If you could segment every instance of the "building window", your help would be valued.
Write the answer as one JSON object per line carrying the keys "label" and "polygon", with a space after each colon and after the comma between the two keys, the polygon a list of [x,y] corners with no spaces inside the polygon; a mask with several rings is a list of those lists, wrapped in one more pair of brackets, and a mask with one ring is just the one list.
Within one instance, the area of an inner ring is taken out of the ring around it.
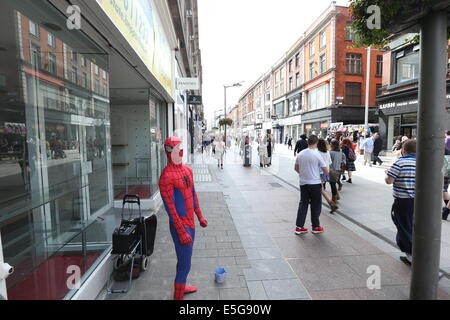
{"label": "building window", "polygon": [[309,65],[309,78],[310,80],[314,78],[314,64],[312,61]]}
{"label": "building window", "polygon": [[83,72],[82,79],[82,85],[85,89],[86,87],[87,89],[88,85],[87,73]]}
{"label": "building window", "polygon": [[345,89],[346,87],[345,103],[348,105],[361,105],[361,83],[348,82],[347,81]]}
{"label": "building window", "polygon": [[322,54],[324,55],[320,56],[320,72],[321,74],[326,72],[327,68],[326,63],[326,54]]}
{"label": "building window", "polygon": [[295,57],[295,64],[296,68],[299,68],[300,60],[299,54],[298,53]]}
{"label": "building window", "polygon": [[309,42],[309,55],[312,56],[314,55],[314,40],[313,40]]}
{"label": "building window", "polygon": [[329,84],[326,84],[309,91],[309,99],[308,104],[309,110],[314,110],[327,107],[329,104]]}
{"label": "building window", "polygon": [[56,46],[55,38],[53,34],[49,33],[48,34],[48,45],[53,48],[57,47]]}
{"label": "building window", "polygon": [[38,38],[40,37],[40,30],[38,25],[30,20],[29,23],[29,33],[35,37]]}
{"label": "building window", "polygon": [[102,77],[105,81],[107,79],[107,75],[106,71],[103,70],[102,73]]}
{"label": "building window", "polygon": [[86,58],[85,57],[81,57],[81,63],[82,67],[86,67]]}
{"label": "building window", "polygon": [[293,79],[291,76],[289,79],[289,91],[293,90]]}
{"label": "building window", "polygon": [[300,73],[296,73],[296,87],[299,87],[300,85]]}
{"label": "building window", "polygon": [[49,53],[48,56],[48,71],[53,74],[56,74],[56,58],[55,54],[51,53]]}
{"label": "building window", "polygon": [[382,85],[380,84],[376,84],[376,96],[380,96],[382,93]]}
{"label": "building window", "polygon": [[95,93],[100,94],[100,81],[97,79],[95,79],[95,85],[94,89]]}
{"label": "building window", "polygon": [[346,28],[346,37],[345,39],[349,41],[355,41],[357,40],[357,36],[353,31],[351,28],[351,23],[347,23]]}
{"label": "building window", "polygon": [[326,45],[326,34],[325,30],[321,32],[320,35],[320,47],[321,49],[325,47]]}
{"label": "building window", "polygon": [[77,73],[78,71],[76,67],[72,67],[72,82],[77,84],[78,82],[78,75]]}
{"label": "building window", "polygon": [[31,49],[31,62],[34,68],[36,69],[40,69],[41,67],[41,54],[40,47],[36,45],[33,43],[32,42],[30,47]]}
{"label": "building window", "polygon": [[289,63],[289,72],[291,73],[292,72],[292,68],[293,60],[290,60]]}
{"label": "building window", "polygon": [[99,75],[99,68],[96,64],[94,67],[94,71],[95,75]]}
{"label": "building window", "polygon": [[72,51],[72,60],[75,62],[77,62],[77,53],[74,51]]}
{"label": "building window", "polygon": [[383,56],[379,55],[377,55],[376,73],[376,76],[380,76],[380,77],[382,76],[383,68]]}
{"label": "building window", "polygon": [[419,75],[419,46],[412,46],[404,50],[395,53],[395,65],[396,83],[399,83],[405,81],[411,80],[418,79]]}
{"label": "building window", "polygon": [[351,74],[361,74],[361,54],[351,53],[347,53],[346,58],[346,73]]}

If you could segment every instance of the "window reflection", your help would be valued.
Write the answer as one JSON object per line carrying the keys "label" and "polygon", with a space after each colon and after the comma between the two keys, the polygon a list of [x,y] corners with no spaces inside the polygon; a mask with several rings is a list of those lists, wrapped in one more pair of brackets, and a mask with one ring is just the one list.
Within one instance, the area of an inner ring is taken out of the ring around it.
{"label": "window reflection", "polygon": [[[109,192],[107,139],[109,135],[109,75],[106,55],[79,31],[68,31],[65,25],[65,19],[44,2],[28,0],[15,1],[5,0],[0,2],[0,110],[0,219],[0,229],[5,260],[16,266],[16,271],[7,281],[9,299],[61,299],[68,292],[65,276],[67,263],[86,258],[86,253],[81,253],[74,238],[89,225],[90,221],[110,206]],[[96,253],[89,253],[90,258],[98,257],[109,245],[97,246]],[[45,25],[44,21],[52,21],[52,30]],[[85,265],[84,273],[93,262],[89,260],[91,264]]]}

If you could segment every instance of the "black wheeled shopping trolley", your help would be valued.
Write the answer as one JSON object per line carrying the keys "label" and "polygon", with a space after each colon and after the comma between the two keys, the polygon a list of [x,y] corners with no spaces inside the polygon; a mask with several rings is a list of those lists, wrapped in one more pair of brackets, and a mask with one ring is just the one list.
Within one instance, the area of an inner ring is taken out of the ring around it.
{"label": "black wheeled shopping trolley", "polygon": [[[113,237],[113,246],[111,254],[116,256],[114,259],[114,270],[112,277],[117,281],[129,281],[128,289],[122,290],[111,290],[107,289],[107,294],[122,293],[126,293],[130,290],[133,278],[137,278],[141,271],[147,271],[149,264],[149,257],[153,254],[157,225],[157,219],[155,215],[147,216],[142,216],[140,199],[138,195],[126,195],[123,199],[121,218],[121,223],[119,227],[114,230]],[[133,205],[137,205],[139,217],[133,219]],[[128,219],[123,218],[126,205],[128,205],[129,217]],[[111,276],[108,281],[107,288],[110,288]]]}

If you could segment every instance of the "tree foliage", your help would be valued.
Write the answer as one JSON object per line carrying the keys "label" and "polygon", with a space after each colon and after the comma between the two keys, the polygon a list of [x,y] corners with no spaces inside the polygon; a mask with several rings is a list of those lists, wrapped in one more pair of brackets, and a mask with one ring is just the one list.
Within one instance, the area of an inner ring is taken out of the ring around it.
{"label": "tree foliage", "polygon": [[[411,18],[417,16],[421,13],[431,9],[431,5],[437,1],[429,0],[350,0],[350,9],[352,20],[350,27],[352,33],[357,34],[357,40],[354,42],[356,47],[366,47],[370,46],[380,48],[385,47],[390,41],[389,36],[396,32],[397,28],[403,24],[412,23]],[[367,8],[372,5],[377,5],[381,10],[381,29],[368,29],[367,22],[372,14],[367,12]],[[408,41],[416,44],[420,41],[418,36]],[[450,36],[450,27],[449,34]]]}
{"label": "tree foliage", "polygon": [[233,123],[233,120],[229,118],[224,118],[226,119],[220,119],[219,124],[221,127],[226,125],[227,126],[231,127]]}

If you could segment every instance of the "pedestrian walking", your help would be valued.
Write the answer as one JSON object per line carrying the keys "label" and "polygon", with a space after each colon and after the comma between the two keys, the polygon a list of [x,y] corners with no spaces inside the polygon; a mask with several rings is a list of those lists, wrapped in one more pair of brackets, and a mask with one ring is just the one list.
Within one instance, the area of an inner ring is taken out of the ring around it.
{"label": "pedestrian walking", "polygon": [[264,167],[267,166],[268,162],[267,153],[267,147],[264,141],[264,139],[258,139],[260,140],[259,144],[258,149],[257,149],[260,160],[260,167]]}
{"label": "pedestrian walking", "polygon": [[338,191],[336,184],[339,184],[342,173],[346,163],[346,158],[345,154],[341,151],[339,141],[334,138],[331,142],[331,148],[330,155],[331,159],[330,170],[330,175],[329,173],[330,178],[329,182],[331,187],[332,193],[332,200],[337,204],[340,199],[340,195],[339,192],[342,188],[342,183]]}
{"label": "pedestrian walking", "polygon": [[274,148],[274,144],[271,135],[267,135],[265,145],[266,143],[267,149],[267,166],[270,167],[272,163],[272,155]]}
{"label": "pedestrian walking", "polygon": [[413,260],[412,253],[413,225],[415,190],[416,164],[416,141],[412,140],[408,140],[403,143],[402,156],[392,166],[389,170],[385,170],[387,175],[385,179],[386,183],[390,185],[393,184],[393,192],[394,202],[391,213],[392,219],[397,228],[396,242],[401,251],[405,253],[406,257],[399,258],[406,264],[411,265]]}
{"label": "pedestrian walking", "polygon": [[288,150],[292,150],[293,146],[292,147],[292,142],[293,138],[291,136],[288,140]]}
{"label": "pedestrian walking", "polygon": [[371,168],[372,166],[372,158],[374,147],[374,140],[369,136],[371,135],[367,134],[363,143],[362,144],[361,148],[364,152],[364,166],[368,165],[366,164],[368,163]]}
{"label": "pedestrian walking", "polygon": [[306,134],[302,134],[300,137],[300,140],[297,141],[294,151],[294,156],[296,156],[302,151],[308,148],[308,145],[307,138]]}
{"label": "pedestrian walking", "polygon": [[373,160],[373,165],[377,165],[378,162],[380,165],[380,167],[383,163],[383,161],[379,158],[379,154],[382,150],[383,146],[383,141],[379,133],[376,133],[374,136],[374,141]]}
{"label": "pedestrian walking", "polygon": [[322,188],[320,174],[320,168],[325,174],[329,174],[329,170],[321,155],[317,150],[317,145],[319,141],[318,137],[313,135],[308,138],[308,148],[302,151],[297,157],[295,165],[295,170],[299,175],[301,194],[301,199],[298,210],[295,233],[299,235],[307,233],[308,229],[304,227],[309,205],[311,204],[312,233],[316,234],[324,232],[324,228],[320,226],[320,217],[322,205],[322,197],[321,190]]}
{"label": "pedestrian walking", "polygon": [[[329,205],[331,209],[331,213],[334,213],[338,208],[337,204],[336,203],[328,194],[325,189],[326,183],[330,181],[330,176],[321,169],[320,170],[320,175],[322,183],[322,187],[321,191],[322,195],[325,199]],[[329,169],[332,162],[327,142],[323,139],[319,139],[319,141],[317,147],[319,152],[328,168]]]}
{"label": "pedestrian walking", "polygon": [[[346,163],[345,170],[348,174],[349,178],[347,181],[348,183],[352,184],[352,173],[356,171],[355,163],[356,159],[356,155],[354,151],[352,141],[351,143],[350,139],[347,138],[342,141],[342,152],[345,154],[346,158]],[[345,176],[345,172],[344,173],[344,178]]]}
{"label": "pedestrian walking", "polygon": [[215,156],[218,162],[218,168],[224,169],[223,168],[223,161],[224,153],[226,152],[225,148],[225,144],[223,141],[223,137],[221,136],[217,138],[214,144],[215,144]]}

